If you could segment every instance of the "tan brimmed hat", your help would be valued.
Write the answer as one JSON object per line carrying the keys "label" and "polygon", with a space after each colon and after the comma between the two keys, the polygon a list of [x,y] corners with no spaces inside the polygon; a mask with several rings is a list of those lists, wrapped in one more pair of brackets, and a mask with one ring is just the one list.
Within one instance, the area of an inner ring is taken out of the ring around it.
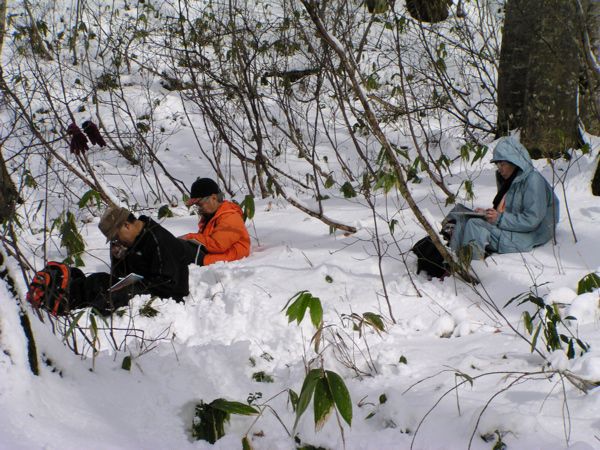
{"label": "tan brimmed hat", "polygon": [[119,229],[125,222],[130,215],[130,211],[126,208],[113,205],[107,208],[100,221],[98,226],[100,230],[107,239],[107,243],[114,239]]}

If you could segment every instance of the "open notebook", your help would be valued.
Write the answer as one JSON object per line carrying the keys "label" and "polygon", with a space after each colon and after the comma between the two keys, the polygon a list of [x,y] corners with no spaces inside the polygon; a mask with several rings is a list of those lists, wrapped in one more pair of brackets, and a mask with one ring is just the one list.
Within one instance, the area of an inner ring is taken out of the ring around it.
{"label": "open notebook", "polygon": [[454,212],[451,214],[467,216],[468,217],[472,217],[485,218],[485,213],[478,212],[472,211],[463,211],[459,212]]}
{"label": "open notebook", "polygon": [[116,283],[107,290],[110,292],[114,292],[143,280],[144,277],[140,275],[133,273],[129,273],[126,277],[122,278]]}

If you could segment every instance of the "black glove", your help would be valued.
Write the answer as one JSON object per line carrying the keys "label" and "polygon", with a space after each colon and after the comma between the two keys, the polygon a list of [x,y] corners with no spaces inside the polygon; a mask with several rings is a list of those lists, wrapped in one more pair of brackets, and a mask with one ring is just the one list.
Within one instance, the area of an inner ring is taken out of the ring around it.
{"label": "black glove", "polygon": [[89,149],[88,144],[87,145],[88,140],[77,125],[74,122],[67,127],[67,133],[72,136],[70,144],[70,149],[71,153],[78,155],[84,152]]}
{"label": "black glove", "polygon": [[100,134],[98,127],[92,122],[88,120],[82,123],[83,132],[84,131],[88,137],[92,145],[98,145],[102,147],[106,146],[106,143]]}

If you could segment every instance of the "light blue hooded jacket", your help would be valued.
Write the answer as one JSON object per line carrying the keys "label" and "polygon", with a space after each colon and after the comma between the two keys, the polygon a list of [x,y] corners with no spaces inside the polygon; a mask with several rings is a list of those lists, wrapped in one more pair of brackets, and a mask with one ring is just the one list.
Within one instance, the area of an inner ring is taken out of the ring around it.
{"label": "light blue hooded jacket", "polygon": [[[483,257],[483,252],[486,246],[499,253],[528,252],[534,247],[548,242],[554,235],[555,226],[559,219],[559,202],[550,185],[539,172],[535,170],[527,150],[513,137],[505,137],[500,139],[494,150],[492,162],[508,161],[520,169],[505,196],[505,210],[499,217],[495,224],[490,224],[482,219],[474,219],[464,220],[462,216],[457,222],[451,242],[452,249],[456,251],[462,246],[472,245],[474,259]],[[503,180],[497,172],[497,182],[499,188]]]}

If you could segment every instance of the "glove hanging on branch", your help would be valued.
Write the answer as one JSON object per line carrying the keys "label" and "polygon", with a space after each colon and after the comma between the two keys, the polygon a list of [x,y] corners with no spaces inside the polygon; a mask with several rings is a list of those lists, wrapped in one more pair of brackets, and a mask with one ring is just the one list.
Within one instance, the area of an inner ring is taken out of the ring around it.
{"label": "glove hanging on branch", "polygon": [[83,153],[87,150],[89,150],[88,143],[87,145],[88,140],[77,125],[74,122],[67,127],[67,133],[72,136],[70,144],[70,151],[76,155]]}
{"label": "glove hanging on branch", "polygon": [[101,147],[107,146],[105,141],[100,134],[98,127],[92,122],[88,120],[82,123],[83,130],[89,139],[92,145],[98,145]]}

